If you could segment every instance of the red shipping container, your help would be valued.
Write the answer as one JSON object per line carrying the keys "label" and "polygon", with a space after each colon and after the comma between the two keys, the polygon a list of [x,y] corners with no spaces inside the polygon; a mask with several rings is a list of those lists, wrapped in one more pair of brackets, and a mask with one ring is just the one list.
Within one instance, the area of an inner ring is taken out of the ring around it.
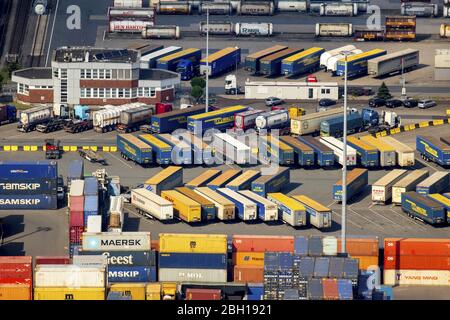
{"label": "red shipping container", "polygon": [[323,294],[324,300],[339,300],[339,295],[338,288],[337,279],[329,279],[323,278],[325,279],[322,279],[323,290]]}
{"label": "red shipping container", "polygon": [[233,236],[232,244],[233,248],[233,252],[241,251],[246,252],[294,252],[294,236],[259,236],[241,235]]}
{"label": "red shipping container", "polygon": [[70,264],[70,257],[68,256],[36,256],[35,259],[35,265],[40,265],[57,264],[62,265],[66,264]]}
{"label": "red shipping container", "polygon": [[237,265],[235,266],[234,267],[234,282],[251,283],[262,283],[264,280],[264,267],[262,266],[241,266]]}
{"label": "red shipping container", "polygon": [[[366,238],[346,238],[346,250],[349,255],[354,256],[374,256],[379,257],[379,241],[378,237],[368,237]],[[338,252],[341,252],[342,248],[341,238],[338,238]]]}
{"label": "red shipping container", "polygon": [[82,234],[84,231],[84,227],[71,227],[69,233],[69,239],[71,244],[81,244],[81,238]]}
{"label": "red shipping container", "polygon": [[187,288],[186,291],[186,300],[221,300],[221,290],[217,289],[197,289]]}
{"label": "red shipping container", "polygon": [[32,257],[28,256],[5,256],[0,258],[0,278],[7,282],[2,283],[9,283],[7,279],[22,279],[20,280],[28,279],[32,279]]}
{"label": "red shipping container", "polygon": [[82,211],[70,211],[70,215],[69,213],[70,219],[70,227],[84,227],[84,212]]}
{"label": "red shipping container", "polygon": [[0,275],[0,284],[27,284],[31,285],[32,283],[32,278],[16,278],[12,277],[8,278],[2,278]]}
{"label": "red shipping container", "polygon": [[70,206],[69,207],[70,211],[84,211],[84,196],[70,196],[69,202]]}
{"label": "red shipping container", "polygon": [[404,255],[400,256],[390,255],[385,255],[384,260],[384,266],[385,270],[391,269],[404,270],[450,270],[450,257],[428,256],[410,256]]}
{"label": "red shipping container", "polygon": [[157,103],[155,104],[156,114],[160,114],[172,111],[172,104],[168,103]]}
{"label": "red shipping container", "polygon": [[385,255],[399,255],[432,256],[450,256],[450,239],[446,239],[408,238],[385,238],[384,245],[384,251]]}

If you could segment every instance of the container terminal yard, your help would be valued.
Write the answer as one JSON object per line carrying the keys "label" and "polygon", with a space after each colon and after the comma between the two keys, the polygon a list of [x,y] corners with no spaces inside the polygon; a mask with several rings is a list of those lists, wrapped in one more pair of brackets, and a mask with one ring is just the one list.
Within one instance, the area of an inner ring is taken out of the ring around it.
{"label": "container terminal yard", "polygon": [[[5,1],[0,34],[3,66],[15,69],[4,81],[0,109],[0,300],[450,300],[450,123],[448,20],[450,4],[373,1],[271,1],[185,2],[105,0],[71,6],[67,0]],[[368,4],[382,7],[380,31],[366,31]],[[27,22],[18,27],[10,22],[17,17]],[[205,78],[207,90],[193,84]],[[202,92],[196,100],[192,97],[196,88]]]}

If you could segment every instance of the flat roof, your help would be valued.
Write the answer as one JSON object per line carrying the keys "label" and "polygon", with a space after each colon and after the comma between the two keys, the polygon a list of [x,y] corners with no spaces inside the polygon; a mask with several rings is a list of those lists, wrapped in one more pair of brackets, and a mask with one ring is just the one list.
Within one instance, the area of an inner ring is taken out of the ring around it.
{"label": "flat roof", "polygon": [[179,77],[178,73],[173,72],[171,71],[159,69],[140,69],[139,79],[142,80],[163,80],[174,79]]}
{"label": "flat roof", "polygon": [[305,57],[311,54],[318,53],[316,52],[324,51],[324,49],[319,47],[313,47],[295,54],[284,59],[283,62],[294,62],[301,58]]}
{"label": "flat roof", "polygon": [[52,79],[52,68],[26,68],[28,69],[23,69],[12,72],[14,76],[26,78],[31,79]]}
{"label": "flat roof", "polygon": [[113,49],[90,47],[58,47],[54,52],[53,60],[57,62],[75,63],[86,62],[124,62],[133,63],[139,61],[139,53],[137,50],[127,49]]}
{"label": "flat roof", "polygon": [[321,87],[338,87],[338,83],[336,82],[314,82],[294,81],[247,81],[244,86],[291,86],[295,87],[300,86]]}

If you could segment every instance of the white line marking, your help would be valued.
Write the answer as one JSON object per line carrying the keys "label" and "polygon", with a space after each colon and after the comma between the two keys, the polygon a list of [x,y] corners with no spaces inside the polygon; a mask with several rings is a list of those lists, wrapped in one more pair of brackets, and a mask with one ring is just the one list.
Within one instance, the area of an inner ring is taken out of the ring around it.
{"label": "white line marking", "polygon": [[57,0],[57,2],[54,14],[54,19],[52,25],[51,33],[49,43],[46,60],[45,66],[47,67],[48,66],[48,62],[51,50],[53,36],[55,24],[56,23],[56,19],[58,11],[59,4],[59,0]]}
{"label": "white line marking", "polygon": [[113,153],[109,152],[107,153],[110,154],[112,157],[121,162],[128,167],[132,169],[133,167],[120,158],[114,155]]}
{"label": "white line marking", "polygon": [[435,171],[437,171],[439,170],[435,168],[430,165],[425,161],[422,161],[418,158],[415,159],[422,164],[426,165],[427,166]]}
{"label": "white line marking", "polygon": [[[356,223],[351,220],[347,219],[347,222],[352,224],[361,229],[365,229],[362,226]],[[332,210],[332,213],[336,215],[340,218],[341,218],[341,226],[342,224],[342,218],[341,214],[338,213]]]}
{"label": "white line marking", "polygon": [[380,213],[377,212],[377,211],[370,209],[369,209],[370,211],[383,218],[389,221],[393,224],[401,228],[405,228],[406,226],[401,225],[390,219],[386,217]]}
{"label": "white line marking", "polygon": [[427,229],[422,225],[415,220],[411,218],[405,216],[401,213],[399,213],[391,209],[390,210],[399,216],[403,219],[409,222],[413,223],[419,227],[419,228],[423,230],[428,231],[428,229]]}
{"label": "white line marking", "polygon": [[349,211],[353,212],[355,214],[363,219],[367,221],[371,224],[375,225],[378,228],[384,231],[384,229],[380,226],[369,219],[360,214],[354,210],[350,208],[349,207]]}

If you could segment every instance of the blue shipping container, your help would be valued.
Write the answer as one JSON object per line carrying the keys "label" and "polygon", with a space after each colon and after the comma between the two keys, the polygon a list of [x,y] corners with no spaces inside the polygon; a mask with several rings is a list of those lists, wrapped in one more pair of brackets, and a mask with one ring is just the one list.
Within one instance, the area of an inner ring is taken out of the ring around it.
{"label": "blue shipping container", "polygon": [[73,180],[79,180],[83,179],[84,173],[84,162],[81,160],[71,160],[69,163],[68,174],[67,179],[68,181]]}
{"label": "blue shipping container", "polygon": [[314,277],[319,278],[327,278],[329,273],[329,268],[330,258],[326,257],[318,257],[315,259],[314,276]]}
{"label": "blue shipping container", "polygon": [[439,164],[442,166],[450,166],[450,146],[439,140],[433,137],[416,135],[416,148],[423,157]]}
{"label": "blue shipping container", "polygon": [[[334,118],[327,120],[321,122],[320,127],[320,135],[322,136],[343,137],[344,116],[339,116]],[[362,115],[358,112],[352,112],[347,115],[347,132],[348,134],[352,133],[359,132],[363,126]]]}
{"label": "blue shipping container", "polygon": [[155,251],[79,251],[80,255],[103,255],[107,257],[107,261],[109,266],[129,266],[127,267],[136,266],[156,266],[156,255]]}
{"label": "blue shipping container", "polygon": [[136,145],[136,143],[132,141],[135,137],[132,138],[126,135],[122,135],[118,134],[117,137],[117,146],[119,151],[123,157],[131,160],[137,163],[142,165],[149,164],[153,162],[153,155],[151,146],[142,142],[139,144],[145,144],[146,147],[141,147]]}
{"label": "blue shipping container", "polygon": [[98,183],[97,178],[93,177],[87,177],[85,178],[84,189],[83,194],[86,196],[98,196]]}
{"label": "blue shipping container", "polygon": [[57,209],[57,195],[0,195],[0,210],[50,210]]}
{"label": "blue shipping container", "polygon": [[156,115],[152,115],[151,120],[151,128],[152,132],[159,133],[170,133],[178,129],[187,129],[187,117],[195,115],[200,114],[205,112],[205,106],[195,106],[189,108],[177,110]]}
{"label": "blue shipping container", "polygon": [[[440,193],[446,191],[447,189],[450,185],[450,174],[446,172],[440,171],[434,173],[425,180],[419,183],[416,187],[416,192],[422,195],[426,195],[436,193]],[[434,180],[434,183],[431,184],[427,183],[423,183],[431,180]],[[437,177],[440,179],[436,180],[436,178]]]}
{"label": "blue shipping container", "polygon": [[279,255],[279,259],[280,269],[283,270],[288,270],[293,268],[293,254],[288,252],[280,252]]}
{"label": "blue shipping container", "polygon": [[[209,71],[210,69],[209,76],[212,77],[216,76],[221,73],[231,69],[236,69],[241,61],[241,49],[232,47],[223,49],[222,54],[217,53],[210,54],[208,63]],[[207,58],[205,58],[200,61],[200,66],[204,66],[206,70]]]}
{"label": "blue shipping container", "polygon": [[264,296],[264,286],[261,282],[260,284],[254,283],[248,283],[247,288],[247,299],[250,300],[262,300],[263,294]]}
{"label": "blue shipping container", "polygon": [[112,283],[127,282],[156,282],[157,274],[155,265],[151,267],[137,266],[132,267],[116,266],[109,266],[108,269],[108,282]]}
{"label": "blue shipping container", "polygon": [[294,242],[294,253],[298,255],[307,256],[308,254],[308,238],[303,236],[296,236]]}
{"label": "blue shipping container", "polygon": [[3,179],[8,179],[14,181],[22,181],[32,179],[57,179],[58,175],[58,169],[56,161],[32,161],[22,162],[4,161],[0,161],[0,177]]}
{"label": "blue shipping container", "polygon": [[265,197],[269,193],[274,193],[279,191],[290,183],[290,172],[289,168],[280,168],[277,174],[269,176],[264,175],[252,182],[251,186],[251,190],[261,196]]}
{"label": "blue shipping container", "polygon": [[[368,70],[367,63],[368,60],[384,55],[386,55],[387,51],[380,49],[375,49],[370,51],[348,57],[347,62],[347,73],[348,77],[353,77],[361,75],[367,75]],[[346,62],[343,58],[337,62],[337,66],[336,73],[339,76],[345,76],[345,66]]]}
{"label": "blue shipping container", "polygon": [[351,280],[345,279],[338,279],[338,286],[339,300],[353,300],[353,289]]}
{"label": "blue shipping container", "polygon": [[280,270],[280,257],[278,252],[265,252],[264,255],[264,270],[267,271],[275,271]]}
{"label": "blue shipping container", "polygon": [[281,73],[287,76],[293,76],[313,71],[318,70],[320,65],[320,58],[321,54],[325,52],[325,49],[316,47],[308,49],[287,58],[282,61],[281,69]]}
{"label": "blue shipping container", "polygon": [[45,194],[49,195],[53,195],[57,193],[57,179],[28,179],[25,181],[16,181],[4,179],[0,178],[0,194],[9,195],[31,195],[35,194],[39,195]]}
{"label": "blue shipping container", "polygon": [[160,253],[158,262],[159,268],[175,268],[198,269],[227,269],[227,254],[214,254],[192,253]]}

